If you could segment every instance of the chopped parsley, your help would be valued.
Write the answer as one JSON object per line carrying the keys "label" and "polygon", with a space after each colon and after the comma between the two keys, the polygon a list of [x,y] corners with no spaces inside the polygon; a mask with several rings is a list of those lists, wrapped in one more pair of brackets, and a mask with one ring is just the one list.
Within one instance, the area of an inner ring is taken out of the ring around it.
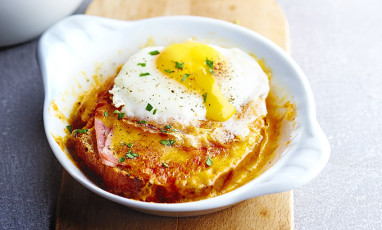
{"label": "chopped parsley", "polygon": [[182,62],[175,62],[175,67],[179,69],[183,69],[184,65],[184,63]]}
{"label": "chopped parsley", "polygon": [[163,71],[166,71],[164,72],[171,73],[175,71],[173,71],[168,69]]}
{"label": "chopped parsley", "polygon": [[150,75],[150,73],[146,72],[148,73],[140,73],[139,77],[140,76],[141,77]]}
{"label": "chopped parsley", "polygon": [[158,50],[155,50],[148,53],[151,55],[156,55],[160,53]]}
{"label": "chopped parsley", "polygon": [[146,124],[148,122],[146,121],[136,121],[136,123],[141,124]]}
{"label": "chopped parsley", "polygon": [[139,63],[136,65],[144,67],[146,66],[146,63]]}
{"label": "chopped parsley", "polygon": [[210,166],[211,166],[213,161],[212,160],[208,155],[206,162],[207,165]]}
{"label": "chopped parsley", "polygon": [[88,131],[88,129],[77,129],[77,131],[76,129],[77,133],[87,133]]}
{"label": "chopped parsley", "polygon": [[191,74],[184,74],[182,80],[180,81],[184,82],[190,75]]}
{"label": "chopped parsley", "polygon": [[70,125],[66,126],[66,127],[70,134],[74,131],[73,130],[72,125]]}
{"label": "chopped parsley", "polygon": [[123,119],[123,118],[125,114],[126,113],[118,113],[118,120]]}
{"label": "chopped parsley", "polygon": [[168,133],[170,131],[168,130],[172,128],[172,126],[171,125],[167,125],[163,127],[165,128],[160,130],[162,131],[160,132],[164,133]]}
{"label": "chopped parsley", "polygon": [[77,131],[76,129],[77,133],[87,133],[88,131],[88,129],[77,129]]}
{"label": "chopped parsley", "polygon": [[121,143],[121,145],[128,145],[126,144],[128,143],[125,142]]}
{"label": "chopped parsley", "polygon": [[209,68],[209,72],[214,75],[213,63],[214,62],[208,59],[206,59],[206,64]]}
{"label": "chopped parsley", "polygon": [[107,117],[108,116],[108,112],[104,112],[104,117]]}
{"label": "chopped parsley", "polygon": [[147,112],[148,111],[150,111],[154,108],[153,107],[149,102],[146,107]]}
{"label": "chopped parsley", "polygon": [[119,163],[121,163],[125,161],[125,157],[120,157],[119,159]]}
{"label": "chopped parsley", "polygon": [[175,141],[170,139],[171,140],[160,140],[160,143],[164,145],[171,146],[175,144]]}
{"label": "chopped parsley", "polygon": [[133,145],[133,143],[130,143],[127,145],[130,149]]}
{"label": "chopped parsley", "polygon": [[74,132],[74,134],[75,138],[77,134],[80,133],[87,133],[88,131],[88,129],[76,129]]}
{"label": "chopped parsley", "polygon": [[169,166],[167,162],[164,162],[162,165],[167,168],[169,168]]}
{"label": "chopped parsley", "polygon": [[[112,113],[117,114],[118,114],[118,120],[123,119],[123,118],[125,114],[126,113],[121,113],[120,111],[116,110]],[[108,115],[103,114],[106,116]]]}
{"label": "chopped parsley", "polygon": [[155,115],[157,111],[157,110],[156,108],[153,112],[153,115]]}
{"label": "chopped parsley", "polygon": [[165,133],[169,133],[170,131],[174,132],[178,132],[178,130],[174,129],[173,129],[171,125],[167,125],[163,127],[165,128],[160,130],[162,131],[160,132]]}
{"label": "chopped parsley", "polygon": [[203,96],[203,101],[206,102],[207,97],[207,93],[205,93],[201,96]]}
{"label": "chopped parsley", "polygon": [[137,153],[130,152],[132,151],[130,149],[128,153],[126,153],[126,158],[129,159],[133,159],[139,156]]}

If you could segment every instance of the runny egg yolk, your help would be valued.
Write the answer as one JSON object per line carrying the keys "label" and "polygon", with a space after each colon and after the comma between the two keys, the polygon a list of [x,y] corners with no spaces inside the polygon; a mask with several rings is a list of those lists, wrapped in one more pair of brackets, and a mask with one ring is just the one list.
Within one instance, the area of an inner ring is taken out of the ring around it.
{"label": "runny egg yolk", "polygon": [[190,41],[183,43],[170,45],[161,52],[156,61],[157,68],[165,75],[177,81],[190,89],[199,92],[205,103],[206,109],[206,118],[211,120],[224,122],[230,118],[236,111],[235,107],[227,100],[221,91],[215,79],[215,75],[214,66],[220,65],[224,65],[224,56],[210,46],[195,42]]}

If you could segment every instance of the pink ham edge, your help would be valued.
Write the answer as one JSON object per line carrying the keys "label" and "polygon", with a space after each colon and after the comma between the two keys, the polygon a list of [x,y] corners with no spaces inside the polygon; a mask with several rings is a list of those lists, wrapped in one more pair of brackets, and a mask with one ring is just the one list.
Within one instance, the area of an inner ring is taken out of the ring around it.
{"label": "pink ham edge", "polygon": [[111,152],[110,147],[112,139],[112,129],[107,127],[100,119],[95,118],[94,122],[95,124],[96,139],[97,143],[97,148],[103,164],[113,167],[114,167],[119,164],[119,163],[118,159],[114,156],[112,150]]}

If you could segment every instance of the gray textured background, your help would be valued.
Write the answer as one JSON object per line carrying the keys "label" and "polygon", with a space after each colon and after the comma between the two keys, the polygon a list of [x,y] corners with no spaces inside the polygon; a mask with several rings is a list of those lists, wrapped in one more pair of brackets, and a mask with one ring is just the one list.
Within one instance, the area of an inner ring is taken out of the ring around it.
{"label": "gray textured background", "polygon": [[[382,62],[382,0],[320,0],[278,0],[289,20],[291,40],[291,54],[305,72],[312,87],[316,99],[318,119],[331,144],[332,156],[326,168],[317,178],[303,187],[295,190],[295,221],[296,229],[382,229]],[[0,49],[0,154],[0,227],[6,229],[46,229],[52,227],[54,211],[59,189],[62,169],[49,148],[43,129],[42,118],[42,108],[44,96],[41,77],[36,59],[37,39],[20,45]],[[77,12],[83,12],[90,0],[86,0]]]}

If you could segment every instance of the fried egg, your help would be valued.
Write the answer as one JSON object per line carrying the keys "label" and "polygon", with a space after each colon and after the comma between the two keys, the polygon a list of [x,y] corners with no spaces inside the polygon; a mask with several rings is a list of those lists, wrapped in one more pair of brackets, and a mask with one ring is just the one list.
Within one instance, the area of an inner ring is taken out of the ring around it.
{"label": "fried egg", "polygon": [[[110,92],[112,96],[113,104],[128,116],[159,124],[178,123],[186,126],[190,126],[199,121],[210,121],[220,123],[224,129],[237,136],[245,136],[249,133],[248,124],[258,118],[266,115],[265,99],[269,91],[269,84],[267,76],[253,57],[239,49],[235,48],[230,49],[214,45],[205,44],[192,41],[188,41],[183,43],[175,44],[165,47],[160,46],[144,48],[129,58],[120,71],[114,81],[114,85]],[[256,110],[252,114],[245,113],[249,106]]]}

